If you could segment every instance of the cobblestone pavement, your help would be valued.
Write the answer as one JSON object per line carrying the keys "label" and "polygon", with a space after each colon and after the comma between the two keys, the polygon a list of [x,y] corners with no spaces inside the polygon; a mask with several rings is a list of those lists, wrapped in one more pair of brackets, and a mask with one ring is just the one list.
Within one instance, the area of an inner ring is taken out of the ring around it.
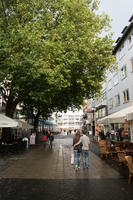
{"label": "cobblestone pavement", "polygon": [[89,162],[89,170],[83,171],[81,165],[81,169],[76,172],[71,164],[70,165],[71,153],[72,137],[60,135],[55,137],[55,139],[52,150],[50,149],[48,144],[44,144],[32,149],[25,153],[20,155],[16,155],[6,158],[6,162],[4,164],[4,159],[0,158],[0,164],[2,160],[2,162],[6,167],[0,168],[0,200],[26,200],[30,199],[35,200],[82,200],[80,199],[88,200],[95,199],[93,200],[108,199],[120,199],[122,200],[127,199],[129,200],[133,198],[133,183],[129,186],[126,179],[121,176],[118,171],[117,171],[96,155],[90,151]]}

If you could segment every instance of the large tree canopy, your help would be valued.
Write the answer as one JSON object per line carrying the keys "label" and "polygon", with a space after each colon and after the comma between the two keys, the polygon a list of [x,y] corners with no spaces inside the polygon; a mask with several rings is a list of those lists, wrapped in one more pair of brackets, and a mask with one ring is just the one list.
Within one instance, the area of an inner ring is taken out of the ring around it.
{"label": "large tree canopy", "polygon": [[98,7],[98,1],[94,0],[24,0],[13,0],[11,1],[5,1],[5,4],[0,6],[1,11],[0,18],[0,92],[7,103],[6,110],[6,114],[9,116],[13,116],[14,111],[18,103],[22,102],[26,96],[32,98],[36,101],[46,101],[48,95],[49,106],[54,108],[54,102],[57,102],[56,107],[60,109],[68,105],[80,105],[84,98],[90,98],[99,91],[101,87],[100,82],[103,81],[105,72],[112,63],[114,59],[112,55],[112,40],[110,35],[101,36],[103,30],[107,28],[109,24],[109,18],[105,15],[100,15],[96,14],[96,10]]}

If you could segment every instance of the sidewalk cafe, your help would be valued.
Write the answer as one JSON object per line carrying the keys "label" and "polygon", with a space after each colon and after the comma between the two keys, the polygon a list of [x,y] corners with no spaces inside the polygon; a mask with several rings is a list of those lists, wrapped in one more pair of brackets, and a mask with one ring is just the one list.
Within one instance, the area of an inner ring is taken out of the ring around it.
{"label": "sidewalk cafe", "polygon": [[[27,136],[31,134],[31,129],[34,127],[32,126],[26,122],[21,120],[16,120],[8,117],[2,114],[0,114],[0,152],[5,153],[12,152],[16,152],[24,147],[24,142],[22,140],[24,136]],[[8,129],[11,129],[10,141],[6,142],[3,140],[2,135],[2,130],[3,128],[7,129],[8,132]]]}
{"label": "sidewalk cafe", "polygon": [[[125,166],[127,167],[129,172],[128,183],[129,185],[131,182],[131,178],[133,175],[133,106],[128,106],[130,107],[121,110],[117,112],[107,116],[97,121],[98,124],[103,124],[104,128],[104,130],[109,132],[110,129],[110,135],[112,130],[116,136],[114,138],[110,137],[108,139],[107,134],[105,131],[106,139],[102,140],[99,140],[100,155],[102,159],[103,156],[105,156],[106,160],[111,159],[118,162],[118,167]],[[121,128],[122,134],[122,141],[121,139],[119,140],[117,136],[118,133]]]}
{"label": "sidewalk cafe", "polygon": [[99,124],[103,124],[104,126],[104,128],[105,132],[106,132],[113,127],[113,129],[117,130],[118,129],[122,127],[123,127],[125,131],[125,135],[129,136],[131,142],[133,142],[133,105],[130,106],[119,111],[109,115],[103,118],[97,120],[98,125]]}

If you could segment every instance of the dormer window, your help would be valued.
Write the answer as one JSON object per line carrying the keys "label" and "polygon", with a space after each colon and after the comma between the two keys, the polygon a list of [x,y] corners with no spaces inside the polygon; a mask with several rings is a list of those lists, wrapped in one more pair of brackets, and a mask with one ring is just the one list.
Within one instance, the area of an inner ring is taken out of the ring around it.
{"label": "dormer window", "polygon": [[124,44],[122,44],[119,50],[119,59],[120,59],[125,55],[124,48]]}
{"label": "dormer window", "polygon": [[130,48],[133,44],[133,33],[131,33],[128,38],[128,47]]}

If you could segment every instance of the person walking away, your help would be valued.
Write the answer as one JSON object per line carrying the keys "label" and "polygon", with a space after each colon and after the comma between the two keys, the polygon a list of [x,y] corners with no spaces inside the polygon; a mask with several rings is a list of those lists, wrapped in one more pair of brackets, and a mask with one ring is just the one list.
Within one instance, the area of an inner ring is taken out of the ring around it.
{"label": "person walking away", "polygon": [[78,147],[80,144],[80,132],[78,132],[80,131],[76,132],[73,139],[73,143],[74,157],[74,162],[75,170],[78,170],[80,167],[80,152],[78,151]]}
{"label": "person walking away", "polygon": [[53,134],[49,131],[48,132],[49,145],[49,148],[53,149],[52,148],[52,144],[54,140],[54,138]]}
{"label": "person walking away", "polygon": [[88,169],[89,165],[89,150],[90,140],[88,136],[87,137],[86,132],[83,132],[83,135],[80,139],[81,142],[83,146],[82,147],[82,155],[83,165],[83,169],[87,169],[86,168]]}

